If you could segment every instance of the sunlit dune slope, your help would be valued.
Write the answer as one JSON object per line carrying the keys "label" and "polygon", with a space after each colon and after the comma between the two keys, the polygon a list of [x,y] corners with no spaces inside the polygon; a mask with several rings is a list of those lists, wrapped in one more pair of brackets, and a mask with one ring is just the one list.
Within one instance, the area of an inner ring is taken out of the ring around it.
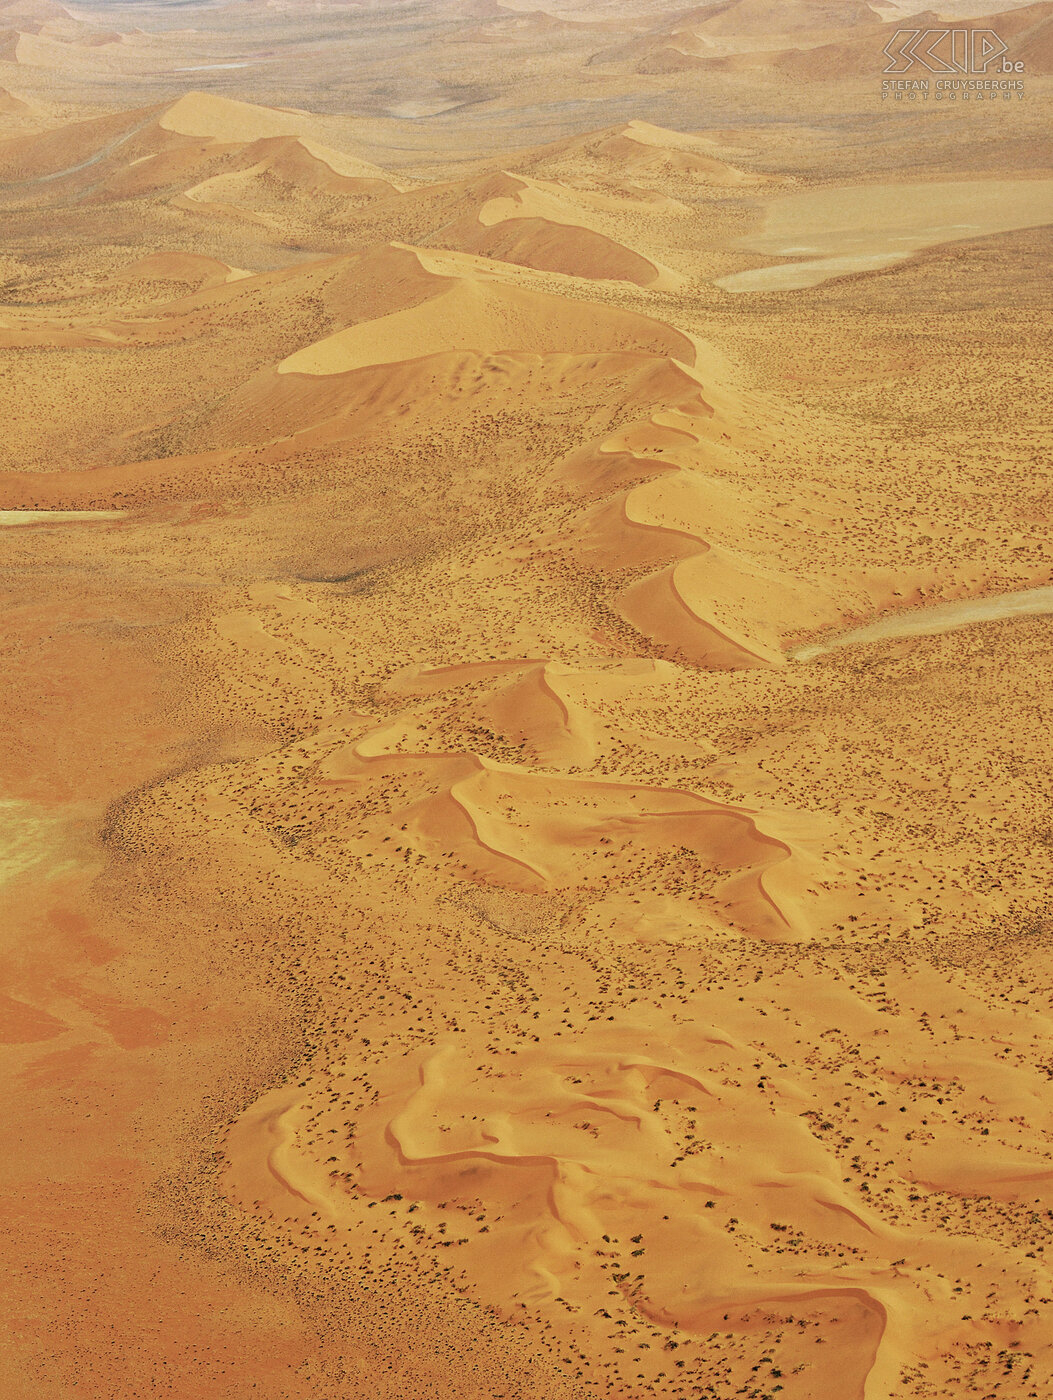
{"label": "sunlit dune slope", "polygon": [[970,22],[977,28],[993,28],[1010,49],[1009,57],[1015,62],[1023,62],[1027,74],[1048,74],[1053,72],[1053,4],[1048,0],[1041,0],[1036,4],[1030,4],[1005,12],[993,12]]}
{"label": "sunlit dune slope", "polygon": [[[1048,598],[1050,397],[1041,292],[1051,233],[975,224],[1001,165],[1041,193],[1042,129],[1025,102],[956,125],[962,110],[829,114],[896,20],[856,0],[735,0],[685,9],[630,0],[459,0],[187,6],[66,14],[48,0],[0,0],[10,102],[0,97],[0,520],[9,640],[0,705],[0,1029],[6,1114],[19,1138],[5,1177],[13,1348],[0,1359],[2,1399],[458,1400],[1043,1400],[1051,1394],[1053,771]],[[920,187],[950,227],[915,256],[806,287],[730,293],[726,281],[917,210]],[[1018,9],[1011,41],[1040,54],[1049,5]]]}
{"label": "sunlit dune slope", "polygon": [[[311,431],[331,419],[336,436],[355,436],[384,415],[422,414],[421,393],[441,412],[488,384],[499,397],[502,374],[511,374],[530,402],[529,382],[561,381],[586,407],[589,388],[613,375],[626,379],[626,402],[650,403],[663,394],[662,382],[689,385],[674,363],[691,364],[696,354],[693,341],[663,321],[604,305],[561,298],[533,286],[529,277],[472,255],[395,246],[249,276],[216,261],[157,254],[126,268],[117,280],[130,288],[144,286],[143,311],[107,321],[94,315],[47,317],[12,313],[0,335],[7,347],[48,346],[68,354],[67,384],[79,382],[87,395],[100,374],[95,352],[104,348],[116,372],[126,363],[183,365],[193,345],[193,379],[209,385],[203,395],[172,375],[148,376],[132,412],[141,419],[136,427],[120,403],[102,406],[100,427],[110,412],[125,417],[121,434],[101,441],[92,467],[127,459],[162,433],[169,455],[219,446],[234,449],[296,433],[304,450]],[[67,397],[37,429],[60,434],[64,415],[80,413],[80,401]],[[159,302],[155,281],[171,287],[197,278],[200,290]],[[105,489],[97,472],[76,487],[79,492]],[[371,372],[371,367],[401,365],[398,374]],[[485,370],[473,385],[472,362]]]}
{"label": "sunlit dune slope", "polygon": [[620,126],[608,128],[553,143],[518,159],[516,167],[537,176],[575,171],[580,176],[598,176],[644,186],[669,176],[698,185],[730,186],[759,184],[764,177],[737,167],[715,153],[713,142],[707,138],[667,130],[642,120],[633,120]]}
{"label": "sunlit dune slope", "polygon": [[279,373],[321,375],[339,373],[377,363],[391,363],[449,350],[471,349],[485,353],[516,348],[534,354],[555,350],[579,354],[635,350],[693,361],[694,349],[689,339],[667,326],[637,315],[563,299],[478,276],[473,266],[453,254],[431,255],[421,252],[417,255],[424,273],[432,280],[432,293],[424,303],[392,313],[371,326],[344,330],[287,358],[278,368]]}
{"label": "sunlit dune slope", "polygon": [[587,278],[616,279],[662,288],[676,287],[681,279],[657,262],[601,231],[605,214],[675,216],[673,203],[575,192],[572,188],[505,171],[461,191],[458,203],[474,211],[442,226],[436,237],[441,246],[473,252],[520,265]]}
{"label": "sunlit dune slope", "polygon": [[234,180],[244,197],[251,196],[252,181],[268,176],[311,193],[342,194],[389,193],[396,187],[387,175],[369,162],[325,148],[306,134],[314,125],[309,117],[200,93],[190,93],[172,103],[59,127],[32,138],[14,138],[0,144],[0,179],[24,184],[23,197],[50,200],[129,198],[165,192],[187,194],[200,200],[209,198],[209,179]]}
{"label": "sunlit dune slope", "polygon": [[163,286],[188,286],[198,291],[226,285],[253,275],[242,269],[237,269],[208,256],[175,252],[158,252],[137,260],[116,274],[114,280],[131,284],[144,283],[157,283]]}

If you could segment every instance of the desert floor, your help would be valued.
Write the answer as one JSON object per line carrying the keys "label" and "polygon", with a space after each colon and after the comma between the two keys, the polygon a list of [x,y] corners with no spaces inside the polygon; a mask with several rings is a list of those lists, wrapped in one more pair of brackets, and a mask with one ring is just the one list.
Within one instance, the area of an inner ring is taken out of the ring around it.
{"label": "desert floor", "polygon": [[137,6],[66,10],[52,0],[6,0],[0,37],[0,563],[5,613],[0,770],[0,1012],[5,1400],[593,1400],[931,1400],[1047,1400],[1053,1393],[1053,702],[1051,4],[947,12],[1002,33],[1028,63],[1024,98],[920,107],[880,100],[881,52],[898,13],[847,0],[738,1],[687,11],[624,5]]}

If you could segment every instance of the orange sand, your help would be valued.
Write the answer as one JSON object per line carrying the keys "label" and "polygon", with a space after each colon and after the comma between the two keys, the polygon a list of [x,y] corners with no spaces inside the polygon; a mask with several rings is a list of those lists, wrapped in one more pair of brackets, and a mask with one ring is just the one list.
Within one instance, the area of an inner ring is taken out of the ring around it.
{"label": "orange sand", "polygon": [[[1053,851],[1050,590],[1048,266],[1048,93],[986,118],[875,116],[863,58],[900,19],[851,0],[740,1],[685,13],[606,0],[550,6],[251,6],[70,14],[52,0],[12,0],[2,7],[0,406],[0,529],[8,638],[0,731],[0,1047],[4,1062],[5,1397],[225,1400],[1039,1400],[1053,1394],[1053,1122],[1050,1117]],[[823,255],[864,234],[921,238],[895,266],[753,299],[725,289],[819,220]],[[925,191],[968,190],[977,236],[925,238],[883,202],[914,166]],[[991,20],[1040,58],[1048,5]],[[1029,212],[1000,208],[1010,184]]]}

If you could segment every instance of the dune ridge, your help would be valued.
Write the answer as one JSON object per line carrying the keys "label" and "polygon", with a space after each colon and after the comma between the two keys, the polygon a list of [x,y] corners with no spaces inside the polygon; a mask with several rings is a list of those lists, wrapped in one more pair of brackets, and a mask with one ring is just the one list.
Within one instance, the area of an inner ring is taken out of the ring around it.
{"label": "dune ridge", "polygon": [[[0,0],[10,102],[1,97],[0,514],[9,641],[0,701],[1,1052],[13,1146],[5,1174],[5,1393],[272,1400],[1032,1400],[1053,1392],[1050,882],[1053,878],[1048,615],[976,602],[1049,592],[1048,382],[1041,288],[1050,230],[967,224],[983,193],[1042,189],[1042,73],[1026,74],[1028,100],[988,108],[879,109],[872,57],[904,15],[847,0],[740,1],[685,10],[566,0],[544,13],[484,1],[158,8],[74,16],[46,0]],[[957,229],[894,263],[753,296],[729,291],[803,239],[853,237],[860,217],[905,237],[898,210],[968,185]],[[1004,16],[1015,43],[1042,46],[1043,4]],[[980,0],[954,0],[955,24],[979,23]]]}

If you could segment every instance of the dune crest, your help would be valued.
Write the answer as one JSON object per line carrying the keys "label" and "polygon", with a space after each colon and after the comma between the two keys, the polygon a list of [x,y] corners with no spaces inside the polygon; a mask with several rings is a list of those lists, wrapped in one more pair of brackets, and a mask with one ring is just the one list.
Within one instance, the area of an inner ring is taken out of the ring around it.
{"label": "dune crest", "polygon": [[[1048,314],[1050,0],[985,15],[988,0],[949,0],[946,15],[857,0],[725,0],[691,7],[613,0],[262,0],[66,10],[55,0],[0,0],[0,422],[5,641],[0,710],[0,1043],[8,1134],[2,1395],[47,1400],[789,1400],[1044,1400],[1053,1394],[1053,959],[1053,726]],[[926,30],[916,69],[973,56],[962,35],[997,36],[988,87],[888,86],[889,42],[902,27]]]}
{"label": "dune crest", "polygon": [[[552,351],[574,354],[635,351],[692,361],[694,357],[692,343],[673,328],[640,315],[579,303],[572,307],[547,293],[523,289],[480,277],[468,267],[461,276],[444,269],[433,293],[426,301],[364,325],[337,332],[325,340],[294,353],[277,365],[279,374],[334,375],[376,364],[396,363],[453,350],[469,350],[488,354],[512,349],[536,355]],[[422,261],[423,268],[434,272],[435,264]]]}
{"label": "dune crest", "polygon": [[[662,1024],[644,999],[614,1027],[601,1021],[557,1041],[544,1021],[502,1050],[477,1046],[473,1024],[424,1052],[373,1057],[272,1103],[281,1107],[281,1155],[270,1148],[271,1181],[260,1175],[261,1124],[274,1122],[274,1108],[254,1108],[231,1133],[228,1178],[235,1193],[278,1215],[314,1209],[314,1229],[355,1230],[370,1219],[394,1244],[411,1225],[425,1249],[453,1250],[475,1296],[516,1315],[549,1317],[590,1346],[635,1314],[653,1341],[749,1330],[776,1316],[814,1346],[814,1333],[829,1344],[812,1365],[812,1383],[831,1394],[879,1397],[893,1389],[902,1370],[953,1335],[963,1346],[984,1335],[987,1325],[961,1315],[977,1308],[975,1265],[1027,1275],[1000,1240],[901,1230],[891,1200],[874,1195],[867,1172],[844,1181],[817,1114],[838,1066],[823,1026],[853,1023],[864,1050],[861,1073],[882,1087],[882,1106],[868,1110],[873,1124],[913,1136],[898,1112],[908,1091],[893,1078],[901,1063],[940,1077],[936,1062],[951,1045],[934,1046],[924,1030],[890,1044],[880,1017],[848,989],[827,982],[813,1014],[795,1027],[812,1048],[808,1073],[758,1073],[751,1037],[763,1027],[767,1052],[776,1048],[793,1023],[762,1018],[764,995],[709,997],[704,1014],[689,997],[679,1025]],[[914,1190],[907,1175],[891,1178],[893,1201]],[[897,975],[896,996],[918,998],[924,991]],[[982,1103],[983,1081],[967,1080],[967,1102]],[[792,1004],[797,973],[776,992]],[[1005,1067],[1006,1080],[1024,1084],[1027,1071]],[[934,1285],[938,1272],[956,1279],[956,1290]],[[313,1142],[338,1147],[327,1164]],[[986,1190],[980,1177],[966,1191]],[[962,1143],[975,1131],[961,1124]]]}

